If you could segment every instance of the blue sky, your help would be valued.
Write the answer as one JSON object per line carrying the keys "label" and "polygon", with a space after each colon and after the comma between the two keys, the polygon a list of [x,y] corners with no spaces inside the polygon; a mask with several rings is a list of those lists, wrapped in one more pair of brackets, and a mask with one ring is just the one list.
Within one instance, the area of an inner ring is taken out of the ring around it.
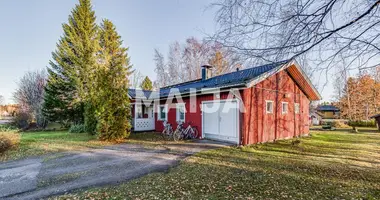
{"label": "blue sky", "polygon": [[[153,55],[155,47],[166,53],[170,43],[177,40],[183,43],[187,37],[194,36],[200,38],[204,37],[206,33],[211,33],[215,30],[214,11],[207,8],[212,0],[166,0],[162,1],[152,0],[139,1],[135,0],[93,0],[93,6],[99,21],[104,17],[114,22],[119,33],[124,41],[124,45],[130,47],[129,54],[134,68],[155,80]],[[17,85],[17,81],[26,71],[45,68],[51,58],[51,52],[55,49],[56,43],[62,34],[62,23],[67,23],[68,15],[78,0],[37,0],[33,1],[17,0],[0,0],[0,22],[1,26],[0,37],[0,95],[5,96],[8,103],[12,102],[11,96]]]}

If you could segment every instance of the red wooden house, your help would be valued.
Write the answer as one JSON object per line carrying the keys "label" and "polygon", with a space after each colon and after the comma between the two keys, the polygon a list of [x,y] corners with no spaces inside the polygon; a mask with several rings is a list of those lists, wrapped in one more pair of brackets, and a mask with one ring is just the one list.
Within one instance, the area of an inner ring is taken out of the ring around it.
{"label": "red wooden house", "polygon": [[296,61],[290,60],[246,69],[210,78],[210,66],[202,66],[202,79],[183,83],[163,88],[158,91],[142,91],[130,89],[129,93],[133,106],[133,124],[135,131],[142,131],[153,130],[161,132],[163,128],[163,121],[168,121],[175,128],[179,120],[197,127],[201,137],[244,145],[259,143],[295,137],[309,134],[309,101],[320,100],[320,95]]}

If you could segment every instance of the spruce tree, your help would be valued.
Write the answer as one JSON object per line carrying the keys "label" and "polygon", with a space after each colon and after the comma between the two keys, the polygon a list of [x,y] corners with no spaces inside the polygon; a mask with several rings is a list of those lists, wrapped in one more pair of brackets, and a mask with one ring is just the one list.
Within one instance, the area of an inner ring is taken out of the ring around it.
{"label": "spruce tree", "polygon": [[97,92],[96,103],[98,122],[98,132],[102,140],[116,140],[125,138],[129,136],[131,115],[130,104],[128,96],[128,88],[129,82],[128,77],[132,74],[130,61],[127,54],[128,48],[122,47],[122,42],[121,38],[118,34],[115,27],[111,21],[107,20],[102,21],[100,35],[101,57],[101,66],[97,76]]}
{"label": "spruce tree", "polygon": [[150,80],[148,76],[147,75],[143,81],[142,80],[141,86],[140,84],[141,89],[146,90],[151,90],[153,89],[153,85],[151,80]]}
{"label": "spruce tree", "polygon": [[52,53],[54,61],[50,61],[50,67],[47,68],[48,74],[48,79],[47,83],[45,87],[45,92],[43,108],[43,113],[48,120],[52,122],[58,122],[62,124],[67,127],[72,123],[83,123],[83,107],[81,103],[75,103],[74,99],[77,94],[74,82],[67,73],[71,63],[67,61],[69,60],[62,54],[58,43],[58,49]]}
{"label": "spruce tree", "polygon": [[94,86],[95,77],[98,69],[97,54],[100,51],[99,42],[98,26],[96,24],[96,20],[95,13],[92,9],[91,2],[90,0],[79,0],[79,4],[77,4],[71,13],[68,23],[63,25],[64,35],[60,41],[59,48],[60,52],[66,57],[67,61],[70,65],[66,68],[69,79],[72,80],[75,86],[76,93],[74,101],[84,105],[84,121],[87,133],[95,133],[96,126],[95,107],[93,100],[96,93]]}

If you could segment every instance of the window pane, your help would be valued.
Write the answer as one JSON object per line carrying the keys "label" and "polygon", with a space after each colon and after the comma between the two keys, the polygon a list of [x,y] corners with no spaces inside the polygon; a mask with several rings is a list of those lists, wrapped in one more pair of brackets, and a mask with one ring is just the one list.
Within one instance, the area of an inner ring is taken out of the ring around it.
{"label": "window pane", "polygon": [[137,118],[142,118],[143,117],[141,105],[136,105],[137,113]]}
{"label": "window pane", "polygon": [[167,118],[166,117],[164,112],[161,112],[160,118],[163,119]]}
{"label": "window pane", "polygon": [[273,113],[273,102],[269,102],[271,101],[267,102],[266,103],[266,109],[267,113]]}
{"label": "window pane", "polygon": [[180,105],[177,107],[178,111],[177,109],[178,120],[182,120],[182,122],[185,118],[185,109],[184,105]]}
{"label": "window pane", "polygon": [[162,120],[166,119],[166,117],[165,106],[161,106],[160,109],[160,119],[164,119]]}
{"label": "window pane", "polygon": [[298,114],[300,113],[300,107],[299,103],[295,103],[295,113]]}
{"label": "window pane", "polygon": [[282,111],[283,113],[287,113],[288,111],[288,103],[282,103]]}

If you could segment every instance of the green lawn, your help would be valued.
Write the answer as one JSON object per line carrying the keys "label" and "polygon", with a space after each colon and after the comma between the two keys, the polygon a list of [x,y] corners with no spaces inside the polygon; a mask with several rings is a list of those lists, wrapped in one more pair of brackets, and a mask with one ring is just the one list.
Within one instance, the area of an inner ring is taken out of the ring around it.
{"label": "green lawn", "polygon": [[92,148],[106,145],[110,145],[112,143],[103,142],[96,140],[96,136],[92,136],[85,133],[79,133],[72,134],[65,131],[51,131],[46,132],[27,132],[21,133],[13,132],[1,133],[4,134],[8,134],[19,135],[20,139],[19,144],[10,150],[0,155],[0,161],[14,160],[28,157],[32,156],[36,156],[45,154],[66,151],[70,151],[85,150],[89,148]]}
{"label": "green lawn", "polygon": [[239,148],[233,147],[219,149],[199,153],[185,160],[178,166],[165,173],[154,173],[121,185],[91,189],[54,198],[61,199],[234,199],[352,199],[380,199],[380,134],[373,129],[363,129],[359,134],[349,133],[349,130],[331,131],[312,131],[312,137],[302,138],[299,143],[291,140]]}
{"label": "green lawn", "polygon": [[[112,145],[114,143],[98,141],[96,136],[93,136],[86,133],[69,133],[66,131],[57,131],[35,132],[25,132],[19,133],[14,131],[2,132],[0,128],[0,135],[5,134],[9,135],[12,134],[12,138],[16,138],[19,140],[19,144],[10,150],[0,155],[0,162],[24,158],[32,156],[37,156],[52,153],[67,151],[81,151],[108,145]],[[128,140],[125,140],[126,143],[142,144],[148,146],[158,146],[170,143],[175,143],[172,141],[164,141],[160,134],[154,133],[139,133],[135,134],[131,134]]]}

